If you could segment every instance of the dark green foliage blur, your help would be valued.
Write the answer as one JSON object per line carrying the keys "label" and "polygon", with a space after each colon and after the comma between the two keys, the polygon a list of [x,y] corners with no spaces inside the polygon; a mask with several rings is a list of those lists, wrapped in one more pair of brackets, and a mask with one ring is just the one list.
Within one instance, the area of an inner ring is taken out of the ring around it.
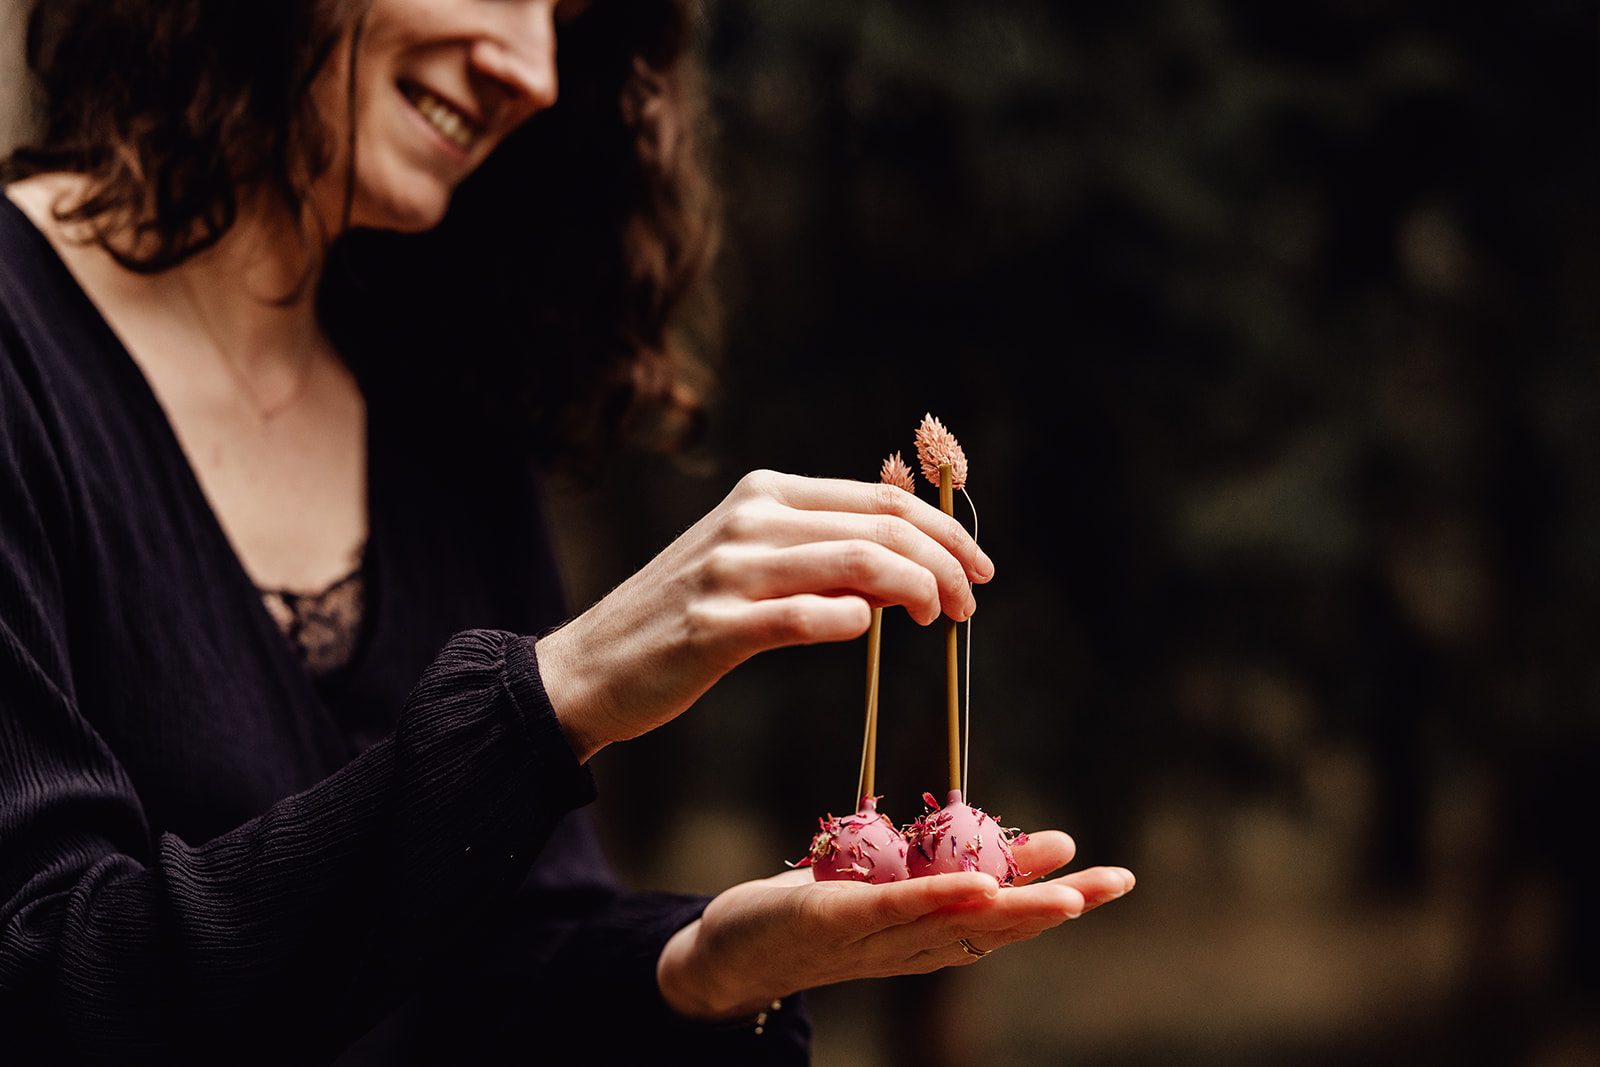
{"label": "dark green foliage blur", "polygon": [[[868,479],[931,410],[965,443],[984,544],[1000,568],[975,617],[973,799],[1016,823],[1072,830],[1084,863],[1125,863],[1141,875],[1139,891],[1019,956],[1010,997],[1071,1019],[1082,987],[1127,984],[1126,973],[1193,977],[1103,1002],[1099,1023],[951,1035],[949,1048],[1029,1062],[1560,1062],[1600,1050],[1593,827],[1600,744],[1600,531],[1596,6],[1190,1],[1124,4],[854,0],[747,3],[710,3],[701,26],[727,231],[718,283],[726,318],[714,439],[693,470],[630,460],[591,503],[611,526],[578,597],[596,597],[711,506],[751,467]],[[774,652],[741,668],[678,725],[600,759],[613,844],[630,876],[715,890],[682,868],[674,818],[743,850],[726,868],[749,877],[802,854],[814,817],[852,803],[865,656],[860,645]],[[941,642],[895,613],[886,625],[880,785],[890,815],[909,820],[924,789],[943,790]],[[888,1024],[950,989],[927,980],[817,997],[819,1062],[898,1062]],[[1268,929],[1351,953],[1348,968],[1305,979],[1308,1002],[1286,999],[1310,950],[1242,951],[1239,939]],[[1229,943],[1240,990],[1190,1019],[1178,1005]],[[876,1027],[854,1029],[853,998],[867,998]],[[943,981],[979,990],[982,965]]]}

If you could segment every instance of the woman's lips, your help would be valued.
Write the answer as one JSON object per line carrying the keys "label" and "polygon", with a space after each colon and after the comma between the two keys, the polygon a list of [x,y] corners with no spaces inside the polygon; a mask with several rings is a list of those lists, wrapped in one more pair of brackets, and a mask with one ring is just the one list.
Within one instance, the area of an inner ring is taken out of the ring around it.
{"label": "woman's lips", "polygon": [[423,119],[450,144],[464,153],[470,152],[484,132],[481,124],[452,104],[423,87],[407,82],[400,82],[399,87],[401,92]]}

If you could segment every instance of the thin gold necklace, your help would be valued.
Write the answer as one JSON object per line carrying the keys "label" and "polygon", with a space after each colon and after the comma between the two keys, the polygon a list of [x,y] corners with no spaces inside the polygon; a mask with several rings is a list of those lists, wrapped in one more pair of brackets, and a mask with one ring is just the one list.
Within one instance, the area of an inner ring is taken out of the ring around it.
{"label": "thin gold necklace", "polygon": [[179,282],[196,321],[207,338],[218,360],[223,364],[262,424],[266,425],[294,406],[304,394],[313,375],[316,363],[316,347],[308,344],[301,366],[296,370],[293,386],[284,396],[271,403],[264,403],[248,377],[228,354],[225,346],[221,344],[195,294],[187,276],[180,271]]}

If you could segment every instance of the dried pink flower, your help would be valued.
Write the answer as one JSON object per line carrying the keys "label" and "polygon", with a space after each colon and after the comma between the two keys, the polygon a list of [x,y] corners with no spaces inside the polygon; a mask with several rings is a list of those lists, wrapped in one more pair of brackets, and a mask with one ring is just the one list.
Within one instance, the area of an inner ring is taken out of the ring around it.
{"label": "dried pink flower", "polygon": [[952,485],[957,490],[964,488],[968,473],[968,461],[955,436],[937,419],[930,414],[925,414],[924,419],[915,432],[915,445],[919,458],[923,475],[936,487],[939,483],[939,469],[942,464],[949,464],[952,469]]}
{"label": "dried pink flower", "polygon": [[885,484],[892,485],[914,494],[915,490],[914,474],[904,460],[902,454],[898,451],[884,460],[880,473],[880,481]]}

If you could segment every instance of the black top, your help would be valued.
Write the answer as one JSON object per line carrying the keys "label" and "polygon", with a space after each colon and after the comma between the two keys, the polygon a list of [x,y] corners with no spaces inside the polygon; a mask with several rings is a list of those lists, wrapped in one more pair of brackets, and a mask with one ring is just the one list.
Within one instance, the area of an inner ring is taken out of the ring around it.
{"label": "black top", "polygon": [[619,891],[582,808],[595,790],[565,743],[542,688],[530,637],[561,620],[562,597],[530,474],[507,453],[463,443],[428,442],[417,424],[395,425],[369,389],[368,617],[347,667],[313,683],[243,570],[142,373],[35,226],[0,194],[0,1062],[380,1062],[538,1062],[574,1046],[588,1062],[804,1062],[808,1026],[798,1006],[784,1005],[764,1033],[678,1024],[659,999],[653,968],[663,942],[704,907],[703,899]]}

